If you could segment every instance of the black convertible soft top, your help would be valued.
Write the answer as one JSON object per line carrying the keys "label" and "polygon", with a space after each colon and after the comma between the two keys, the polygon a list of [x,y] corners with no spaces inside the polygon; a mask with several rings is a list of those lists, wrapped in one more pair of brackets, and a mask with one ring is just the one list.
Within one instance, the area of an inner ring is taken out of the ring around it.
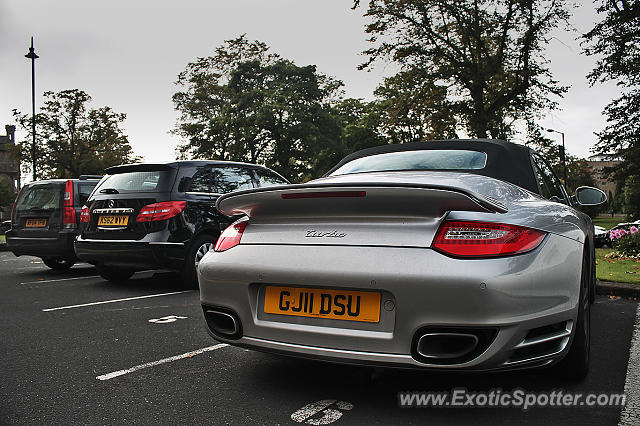
{"label": "black convertible soft top", "polygon": [[460,140],[440,140],[413,142],[402,144],[386,145],[360,150],[345,157],[335,166],[324,175],[327,176],[346,163],[356,159],[378,154],[405,151],[451,149],[469,150],[487,153],[487,161],[484,169],[470,170],[457,170],[491,177],[511,183],[535,193],[540,193],[535,177],[531,161],[531,154],[533,150],[525,146],[500,140],[484,139],[462,139]]}

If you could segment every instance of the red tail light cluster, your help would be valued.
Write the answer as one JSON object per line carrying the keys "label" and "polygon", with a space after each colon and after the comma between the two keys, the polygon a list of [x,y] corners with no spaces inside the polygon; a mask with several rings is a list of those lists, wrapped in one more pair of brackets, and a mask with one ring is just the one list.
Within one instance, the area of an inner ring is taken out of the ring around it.
{"label": "red tail light cluster", "polygon": [[76,213],[73,205],[74,201],[73,196],[73,180],[67,180],[65,184],[63,210],[63,228],[77,228],[77,222]]}
{"label": "red tail light cluster", "polygon": [[169,219],[181,213],[185,209],[187,202],[185,201],[166,201],[168,202],[163,202],[146,205],[140,211],[136,220],[138,222],[149,222]]}
{"label": "red tail light cluster", "polygon": [[90,221],[90,211],[88,207],[89,206],[84,205],[81,210],[80,217],[80,222],[85,223],[91,222]]}
{"label": "red tail light cluster", "polygon": [[445,221],[437,232],[432,247],[441,252],[456,257],[475,258],[505,256],[523,253],[535,249],[544,239],[546,233],[521,226],[483,222],[459,221]]}
{"label": "red tail light cluster", "polygon": [[219,252],[227,250],[240,244],[241,239],[244,231],[248,224],[248,219],[241,219],[233,224],[226,228],[220,236],[214,248],[214,251]]}

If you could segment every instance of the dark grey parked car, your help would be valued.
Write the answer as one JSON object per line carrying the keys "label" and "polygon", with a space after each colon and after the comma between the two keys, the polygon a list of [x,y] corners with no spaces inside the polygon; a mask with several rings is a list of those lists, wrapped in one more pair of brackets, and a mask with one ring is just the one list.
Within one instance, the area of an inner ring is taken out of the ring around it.
{"label": "dark grey parked car", "polygon": [[74,241],[77,235],[81,209],[100,178],[99,176],[82,176],[78,179],[57,179],[32,182],[24,185],[20,192],[12,209],[11,228],[6,234],[7,248],[17,256],[28,255],[40,257],[47,266],[53,269],[69,269],[77,260],[73,246]]}

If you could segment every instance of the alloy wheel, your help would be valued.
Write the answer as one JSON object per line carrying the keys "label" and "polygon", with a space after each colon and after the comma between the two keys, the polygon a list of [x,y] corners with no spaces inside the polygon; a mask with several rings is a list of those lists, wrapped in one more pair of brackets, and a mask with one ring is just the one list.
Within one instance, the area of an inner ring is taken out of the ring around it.
{"label": "alloy wheel", "polygon": [[194,262],[195,260],[195,268],[197,269],[200,262],[204,256],[204,255],[210,251],[214,249],[214,243],[208,242],[206,242],[200,246],[196,252]]}

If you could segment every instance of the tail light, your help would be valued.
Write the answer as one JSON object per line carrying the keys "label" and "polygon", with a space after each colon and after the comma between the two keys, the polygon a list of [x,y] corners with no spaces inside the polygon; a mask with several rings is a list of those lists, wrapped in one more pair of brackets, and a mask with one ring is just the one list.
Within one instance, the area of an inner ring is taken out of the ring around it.
{"label": "tail light", "polygon": [[138,222],[147,222],[165,220],[175,216],[182,212],[185,208],[187,203],[186,201],[166,201],[168,202],[163,202],[146,205],[140,211],[136,220]]}
{"label": "tail light", "polygon": [[547,233],[520,226],[485,222],[445,221],[437,232],[432,247],[436,250],[455,257],[474,258],[505,256],[523,253],[534,250],[543,240]]}
{"label": "tail light", "polygon": [[76,212],[73,206],[73,180],[67,180],[65,186],[64,198],[63,211],[63,228],[76,228],[77,226]]}
{"label": "tail light", "polygon": [[332,191],[330,192],[306,192],[286,193],[281,195],[281,199],[295,199],[318,198],[349,198],[366,197],[366,191]]}
{"label": "tail light", "polygon": [[219,238],[214,248],[214,251],[219,252],[225,251],[240,244],[241,239],[244,231],[248,224],[248,219],[244,218],[234,223],[225,229]]}
{"label": "tail light", "polygon": [[84,205],[81,210],[80,217],[80,222],[82,223],[86,223],[90,222],[90,211],[88,207],[89,206]]}

